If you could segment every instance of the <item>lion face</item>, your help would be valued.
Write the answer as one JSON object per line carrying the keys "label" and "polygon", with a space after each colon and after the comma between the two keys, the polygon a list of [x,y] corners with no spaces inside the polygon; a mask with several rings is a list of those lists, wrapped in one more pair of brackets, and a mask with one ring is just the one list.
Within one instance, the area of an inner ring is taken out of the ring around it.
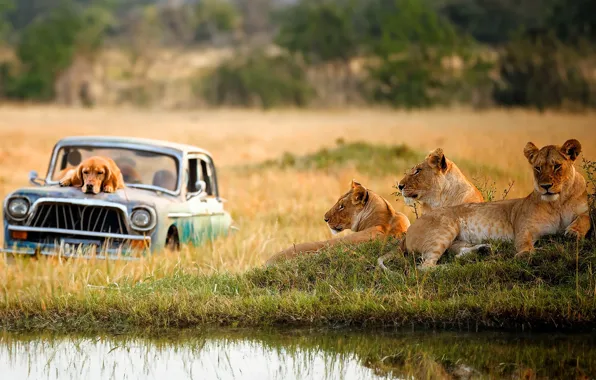
{"label": "lion face", "polygon": [[351,229],[353,221],[362,210],[364,207],[368,198],[368,190],[359,183],[353,180],[351,184],[351,188],[347,193],[340,197],[336,203],[325,215],[324,219],[333,234],[336,234],[346,229]]}
{"label": "lion face", "polygon": [[540,195],[542,200],[551,202],[559,199],[561,193],[565,193],[568,188],[572,185],[575,174],[574,162],[581,152],[581,144],[576,140],[572,139],[567,141],[561,146],[549,145],[539,149],[533,143],[529,142],[524,149],[524,154],[533,167],[534,181],[534,191]]}
{"label": "lion face", "polygon": [[410,169],[399,183],[398,188],[404,197],[405,203],[412,204],[416,201],[424,202],[434,198],[436,190],[441,188],[446,179],[444,174],[448,169],[448,165],[447,160],[444,155],[442,149],[439,148],[430,153],[423,162]]}

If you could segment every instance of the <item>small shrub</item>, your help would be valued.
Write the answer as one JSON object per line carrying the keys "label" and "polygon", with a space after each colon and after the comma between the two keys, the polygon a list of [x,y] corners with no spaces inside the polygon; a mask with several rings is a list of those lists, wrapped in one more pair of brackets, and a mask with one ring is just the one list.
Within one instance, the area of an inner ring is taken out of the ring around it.
{"label": "small shrub", "polygon": [[197,92],[202,93],[208,103],[219,106],[224,105],[253,107],[258,106],[267,109],[277,106],[295,106],[302,107],[306,105],[313,94],[311,87],[307,84],[305,72],[301,66],[286,55],[271,57],[262,52],[257,52],[245,57],[238,56],[222,64],[196,88]]}

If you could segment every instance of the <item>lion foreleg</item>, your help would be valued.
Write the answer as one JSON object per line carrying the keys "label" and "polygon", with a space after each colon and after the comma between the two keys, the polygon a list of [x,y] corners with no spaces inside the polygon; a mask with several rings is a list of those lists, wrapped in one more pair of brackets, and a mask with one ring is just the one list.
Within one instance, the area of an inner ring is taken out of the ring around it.
{"label": "lion foreleg", "polygon": [[572,223],[567,227],[565,231],[565,235],[569,236],[576,239],[581,239],[585,238],[590,229],[591,225],[590,217],[587,212],[576,217]]}

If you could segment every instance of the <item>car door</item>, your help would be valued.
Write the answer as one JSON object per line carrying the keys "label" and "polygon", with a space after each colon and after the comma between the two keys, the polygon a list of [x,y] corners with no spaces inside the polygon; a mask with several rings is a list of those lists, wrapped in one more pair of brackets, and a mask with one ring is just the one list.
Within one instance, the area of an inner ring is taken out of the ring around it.
{"label": "car door", "polygon": [[189,243],[196,246],[202,245],[206,241],[211,238],[213,234],[212,229],[210,205],[206,191],[199,193],[199,182],[203,181],[201,159],[199,155],[188,155],[186,179],[186,199],[185,206],[186,212],[178,219],[177,224],[179,231],[181,243]]}
{"label": "car door", "polygon": [[206,193],[205,202],[209,211],[211,224],[210,239],[214,239],[222,235],[227,234],[229,223],[224,212],[223,201],[219,196],[219,191],[215,168],[212,159],[206,155],[201,155],[199,164],[201,171],[201,179],[206,183]]}

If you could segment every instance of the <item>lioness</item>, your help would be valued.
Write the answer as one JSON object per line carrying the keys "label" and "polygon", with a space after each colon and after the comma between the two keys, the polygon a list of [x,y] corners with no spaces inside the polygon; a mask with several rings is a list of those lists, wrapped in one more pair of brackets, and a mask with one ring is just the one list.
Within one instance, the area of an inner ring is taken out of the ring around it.
{"label": "lioness", "polygon": [[298,244],[276,254],[267,261],[268,265],[280,260],[294,257],[301,253],[317,251],[323,247],[335,245],[341,243],[359,243],[382,237],[389,236],[401,237],[410,225],[408,218],[403,214],[395,211],[391,205],[382,197],[353,180],[349,191],[338,199],[335,205],[325,214],[324,219],[333,235],[350,228],[354,233],[344,237],[323,241],[311,242]]}
{"label": "lioness", "polygon": [[430,153],[423,162],[412,168],[403,178],[398,184],[398,188],[404,197],[404,201],[408,204],[413,205],[415,201],[421,204],[423,214],[440,207],[453,206],[466,203],[471,203],[484,202],[484,198],[480,192],[464,175],[460,170],[455,163],[445,157],[442,149],[438,148]]}
{"label": "lioness", "polygon": [[567,140],[562,146],[548,145],[539,150],[531,141],[525,146],[524,154],[533,167],[534,177],[534,191],[525,198],[493,202],[467,204],[434,210],[422,216],[410,227],[402,245],[406,252],[421,253],[424,261],[419,268],[434,267],[442,255],[453,243],[478,244],[488,239],[503,240],[514,240],[517,253],[515,257],[524,257],[534,251],[534,242],[542,236],[562,232],[575,238],[584,238],[590,228],[590,221],[588,210],[586,182],[582,176],[575,171],[574,162],[581,152],[581,144],[576,140]]}

